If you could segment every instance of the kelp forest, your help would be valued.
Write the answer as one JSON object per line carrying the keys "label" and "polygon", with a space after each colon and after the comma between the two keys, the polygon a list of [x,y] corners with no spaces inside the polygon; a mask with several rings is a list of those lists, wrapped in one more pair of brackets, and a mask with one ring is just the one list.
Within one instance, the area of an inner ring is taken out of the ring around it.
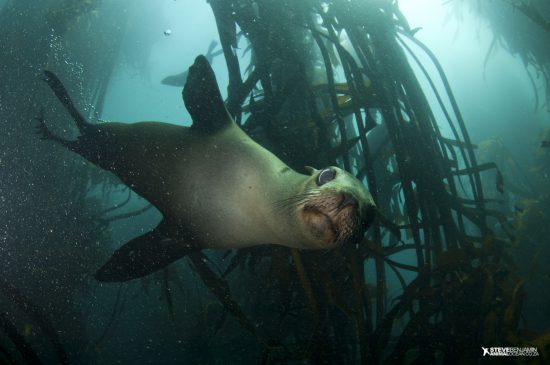
{"label": "kelp forest", "polygon": [[[158,218],[153,207],[112,176],[57,145],[39,139],[36,119],[44,115],[55,132],[73,138],[78,135],[69,116],[43,81],[42,69],[54,70],[60,76],[85,115],[95,123],[102,123],[108,88],[120,64],[144,75],[153,37],[130,19],[146,3],[99,0],[0,1],[0,121],[2,128],[0,164],[0,240],[2,275],[0,282],[0,362],[8,364],[84,363],[295,364],[473,364],[498,359],[483,359],[481,346],[537,347],[539,357],[509,358],[500,363],[543,364],[550,361],[550,324],[536,324],[533,304],[524,305],[529,297],[548,311],[549,295],[541,278],[547,274],[550,191],[547,184],[549,150],[540,148],[528,173],[523,173],[498,139],[473,144],[452,87],[435,54],[415,36],[420,29],[411,29],[396,0],[269,0],[207,0],[217,28],[216,58],[227,72],[226,106],[238,125],[292,168],[338,166],[354,174],[369,188],[378,208],[376,220],[362,240],[329,251],[301,250],[269,245],[230,251],[203,251],[191,255],[150,276],[121,284],[100,284],[91,276],[130,232],[139,233],[134,226],[153,225]],[[523,59],[535,78],[549,79],[549,8],[534,1],[492,1],[477,8],[474,1],[449,0],[457,13],[469,6],[491,21],[497,43]],[[496,13],[499,7],[512,7],[507,16],[522,18],[529,25],[521,34],[538,31],[540,43],[518,41]],[[543,108],[549,93],[540,91],[536,108]],[[128,36],[141,40],[129,46],[121,41]],[[548,129],[538,143],[550,142]]]}

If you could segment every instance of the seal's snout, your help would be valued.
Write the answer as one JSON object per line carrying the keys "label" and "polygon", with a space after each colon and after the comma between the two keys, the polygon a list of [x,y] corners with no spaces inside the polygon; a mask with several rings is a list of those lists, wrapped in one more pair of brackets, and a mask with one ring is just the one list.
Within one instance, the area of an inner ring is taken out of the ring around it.
{"label": "seal's snout", "polygon": [[348,206],[350,206],[356,208],[358,207],[358,202],[356,198],[351,194],[346,192],[342,194],[342,199],[339,205],[339,208],[340,210]]}

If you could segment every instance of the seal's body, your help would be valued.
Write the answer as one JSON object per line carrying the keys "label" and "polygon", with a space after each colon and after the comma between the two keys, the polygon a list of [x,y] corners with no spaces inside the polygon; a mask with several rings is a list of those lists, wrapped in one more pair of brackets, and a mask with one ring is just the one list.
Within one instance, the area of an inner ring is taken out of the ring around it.
{"label": "seal's body", "polygon": [[[233,121],[215,133],[205,133],[188,128],[153,122],[143,122],[131,124],[110,123],[102,126],[101,134],[89,135],[98,146],[107,146],[117,158],[107,160],[100,158],[95,161],[93,156],[84,156],[106,170],[112,171],[126,184],[160,210],[166,219],[176,226],[203,248],[240,248],[266,243],[305,248],[307,244],[288,229],[294,224],[273,208],[277,202],[298,192],[307,177],[290,169],[270,152],[258,146]],[[101,156],[102,152],[98,150],[95,154]],[[147,148],[142,144],[147,140]],[[288,227],[282,231],[281,225]],[[110,137],[102,138],[106,133]],[[125,153],[116,153],[124,149]]]}
{"label": "seal's body", "polygon": [[226,249],[248,247],[268,243],[307,249],[328,249],[360,238],[373,218],[374,204],[368,192],[357,179],[335,166],[320,171],[312,168],[307,168],[310,175],[300,174],[290,168],[270,152],[256,143],[239,128],[226,111],[212,70],[204,57],[199,56],[191,68],[183,94],[185,103],[193,119],[191,128],[156,122],[89,124],[74,107],[60,81],[51,73],[46,70],[47,82],[74,118],[82,134],[76,141],[64,140],[50,133],[42,119],[41,130],[44,138],[55,140],[102,168],[111,171],[138,194],[146,199],[163,213],[164,219],[154,230],[134,239],[116,251],[111,259],[96,274],[96,279],[104,281],[123,281],[146,275],[161,268],[194,250],[205,248]]}

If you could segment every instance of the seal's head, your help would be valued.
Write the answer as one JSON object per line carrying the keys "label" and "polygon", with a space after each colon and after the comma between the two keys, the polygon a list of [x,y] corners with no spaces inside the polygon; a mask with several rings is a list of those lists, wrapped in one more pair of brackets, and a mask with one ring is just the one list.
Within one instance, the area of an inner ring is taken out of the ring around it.
{"label": "seal's head", "polygon": [[306,239],[303,243],[304,248],[317,249],[329,249],[360,240],[374,219],[376,212],[376,207],[371,195],[362,183],[351,174],[337,167],[331,166],[320,170],[310,167],[305,168],[310,175],[305,184],[303,193],[296,197],[292,203],[298,216],[298,220],[302,226],[302,231],[306,233]]}

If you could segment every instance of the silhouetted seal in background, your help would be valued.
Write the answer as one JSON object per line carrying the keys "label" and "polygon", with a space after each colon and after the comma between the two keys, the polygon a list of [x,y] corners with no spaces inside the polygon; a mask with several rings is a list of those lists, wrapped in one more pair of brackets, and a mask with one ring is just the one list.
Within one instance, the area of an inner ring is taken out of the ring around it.
{"label": "silhouetted seal in background", "polygon": [[[188,70],[183,72],[175,75],[171,75],[164,78],[161,82],[162,84],[170,86],[183,87],[186,82],[188,74]],[[218,43],[214,40],[212,40],[205,55],[206,58],[210,64],[211,64],[216,56],[223,54],[223,50],[214,51]]]}
{"label": "silhouetted seal in background", "polygon": [[81,134],[75,141],[66,140],[54,135],[47,129],[44,119],[40,118],[40,131],[44,139],[54,140],[100,167],[113,173],[138,194],[146,199],[162,213],[164,218],[156,228],[130,241],[114,252],[111,258],[94,276],[101,281],[124,281],[144,276],[157,270],[193,251],[204,248],[235,249],[263,244],[274,244],[303,249],[328,249],[361,239],[375,215],[375,206],[371,196],[363,184],[350,174],[336,167],[318,170],[307,166],[308,175],[297,173],[270,152],[255,142],[238,127],[226,110],[212,69],[204,56],[198,56],[189,70],[187,81],[183,91],[183,99],[193,121],[191,128],[156,122],[90,124],[76,109],[59,79],[51,72],[45,71],[46,81],[74,119]]}

